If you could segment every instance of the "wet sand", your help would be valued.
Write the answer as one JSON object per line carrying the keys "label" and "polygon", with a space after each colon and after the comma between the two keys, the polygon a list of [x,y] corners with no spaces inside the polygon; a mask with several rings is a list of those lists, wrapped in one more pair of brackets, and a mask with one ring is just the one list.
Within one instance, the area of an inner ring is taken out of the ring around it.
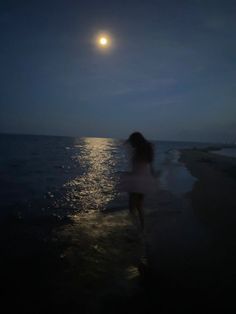
{"label": "wet sand", "polygon": [[2,297],[3,305],[6,309],[6,313],[12,313],[16,311],[21,311],[25,313],[41,313],[49,311],[53,313],[98,313],[109,312],[113,308],[127,302],[134,293],[139,293],[139,285],[137,284],[139,259],[142,254],[142,246],[139,235],[131,223],[126,210],[118,213],[109,214],[95,213],[86,214],[63,221],[59,221],[56,217],[50,221],[46,216],[36,220],[26,217],[12,217],[1,226],[1,281],[3,289]]}
{"label": "wet sand", "polygon": [[225,234],[234,233],[235,228],[236,216],[235,210],[236,208],[236,200],[235,196],[236,186],[236,158],[215,154],[210,151],[198,150],[185,150],[182,155],[182,160],[186,165],[192,175],[198,179],[191,194],[191,198],[194,210],[202,221],[207,224],[212,228],[217,229]]}
{"label": "wet sand", "polygon": [[221,309],[223,311],[235,309],[235,303],[233,293],[236,281],[236,272],[235,268],[236,262],[236,200],[235,196],[236,188],[236,159],[214,154],[210,149],[194,150],[182,150],[181,160],[196,179],[192,191],[181,197],[172,194],[161,192],[156,211],[147,211],[146,222],[146,236],[147,256],[149,271],[149,277],[147,284],[149,291],[149,301],[163,313],[176,313],[185,311],[193,313],[205,310],[209,312]]}
{"label": "wet sand", "polygon": [[236,202],[235,194],[236,190],[236,159],[232,157],[222,156],[211,152],[212,148],[201,150],[187,150],[183,151],[181,160],[183,161],[191,173],[197,180],[192,191],[189,195],[192,207],[195,215],[199,222],[204,226],[209,236],[204,239],[207,241],[207,250],[204,255],[202,282],[210,287],[206,292],[209,297],[205,300],[212,303],[212,307],[217,308],[221,307],[224,309],[235,309],[235,303],[231,293],[235,289],[236,277],[236,271],[235,267],[236,263]]}
{"label": "wet sand", "polygon": [[[152,310],[153,304],[159,307],[160,297],[158,292],[159,286],[155,278],[155,270],[150,268],[153,256],[149,255],[148,248],[155,244],[155,237],[148,237],[149,228],[153,233],[157,227],[154,219],[156,208],[146,209],[146,223],[147,227],[144,234],[141,232],[138,224],[134,224],[129,215],[127,208],[103,212],[93,212],[75,215],[74,214],[66,219],[61,219],[57,216],[42,215],[34,218],[26,214],[20,217],[14,215],[1,225],[1,281],[4,288],[3,301],[9,314],[20,310],[26,313],[41,313],[49,310],[53,313],[119,313],[125,311],[134,311],[138,313],[145,313]],[[170,210],[166,216],[173,215],[173,209],[169,208],[168,192],[162,191],[159,196],[159,205],[163,210],[167,206]],[[149,224],[150,220],[154,225]]]}
{"label": "wet sand", "polygon": [[137,225],[132,223],[127,208],[98,213],[94,212],[75,215],[63,219],[46,215],[34,219],[26,215],[22,217],[14,215],[1,225],[1,279],[3,290],[3,301],[7,307],[5,313],[12,313],[18,310],[28,313],[41,313],[47,311],[58,313],[118,313],[122,312],[151,313],[155,312],[162,313],[198,312],[206,309],[211,310],[221,308],[225,310],[232,307],[230,295],[235,283],[236,241],[235,220],[236,162],[234,158],[216,155],[206,150],[184,150],[181,158],[193,176],[197,178],[192,191],[185,196],[177,196],[160,189],[156,207],[150,208],[147,201],[145,209],[145,230],[143,234]]}

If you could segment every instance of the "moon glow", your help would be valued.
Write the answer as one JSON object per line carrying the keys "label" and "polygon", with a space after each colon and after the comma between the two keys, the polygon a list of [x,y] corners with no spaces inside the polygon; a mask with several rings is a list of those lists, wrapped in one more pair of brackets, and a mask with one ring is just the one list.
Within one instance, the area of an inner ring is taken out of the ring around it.
{"label": "moon glow", "polygon": [[106,51],[110,51],[113,45],[113,41],[111,36],[110,35],[110,34],[104,32],[102,33],[97,34],[96,39],[95,38],[97,48],[99,48],[101,50]]}
{"label": "moon glow", "polygon": [[99,41],[100,45],[105,46],[108,44],[108,41],[106,37],[101,37]]}

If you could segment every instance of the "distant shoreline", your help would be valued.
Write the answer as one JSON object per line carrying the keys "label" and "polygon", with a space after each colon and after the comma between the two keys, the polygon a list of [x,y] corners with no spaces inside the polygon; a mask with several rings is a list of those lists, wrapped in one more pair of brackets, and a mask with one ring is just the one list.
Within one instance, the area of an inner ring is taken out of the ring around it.
{"label": "distant shoreline", "polygon": [[[214,151],[226,148],[226,146],[216,147],[212,146],[204,149],[186,149],[179,151],[181,152],[180,161],[183,162],[191,174],[198,179],[194,186],[190,196],[193,207],[198,214],[203,215],[206,220],[210,222],[214,221],[217,216],[219,225],[219,226],[227,228],[226,224],[231,224],[234,220],[236,224],[236,211],[235,213],[236,203],[235,195],[236,187],[236,158],[213,153],[212,151]],[[233,147],[228,145],[227,145],[227,149]],[[225,221],[221,218],[225,215]]]}
{"label": "distant shoreline", "polygon": [[[195,148],[191,149],[194,150],[195,152],[195,150],[203,152],[209,152],[216,151],[228,148],[235,148],[236,150],[236,144],[221,144],[219,145],[211,145],[205,148]],[[188,148],[187,150],[189,150]]]}

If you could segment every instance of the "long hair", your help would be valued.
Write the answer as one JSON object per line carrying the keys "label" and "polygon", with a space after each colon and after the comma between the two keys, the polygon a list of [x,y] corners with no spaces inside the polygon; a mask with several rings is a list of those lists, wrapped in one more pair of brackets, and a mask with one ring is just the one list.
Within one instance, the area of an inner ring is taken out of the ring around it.
{"label": "long hair", "polygon": [[150,163],[153,161],[154,157],[154,153],[152,144],[144,138],[144,136],[139,132],[134,132],[129,136],[128,141],[133,148],[134,150],[133,161],[143,161],[149,163]]}

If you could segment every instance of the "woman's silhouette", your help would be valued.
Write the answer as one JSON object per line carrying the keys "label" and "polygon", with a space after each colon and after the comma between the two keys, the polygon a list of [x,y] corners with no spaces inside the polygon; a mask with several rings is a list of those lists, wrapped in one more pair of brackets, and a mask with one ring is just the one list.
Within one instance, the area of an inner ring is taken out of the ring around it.
{"label": "woman's silhouette", "polygon": [[154,152],[152,144],[144,138],[144,136],[139,132],[135,132],[131,134],[126,142],[130,145],[132,149],[131,162],[131,167],[132,169],[130,173],[127,173],[121,176],[121,186],[122,190],[129,193],[129,209],[132,216],[135,216],[138,212],[139,219],[142,229],[144,228],[144,218],[143,207],[144,195],[147,194],[155,189],[155,180],[153,176],[152,164],[154,157]]}

